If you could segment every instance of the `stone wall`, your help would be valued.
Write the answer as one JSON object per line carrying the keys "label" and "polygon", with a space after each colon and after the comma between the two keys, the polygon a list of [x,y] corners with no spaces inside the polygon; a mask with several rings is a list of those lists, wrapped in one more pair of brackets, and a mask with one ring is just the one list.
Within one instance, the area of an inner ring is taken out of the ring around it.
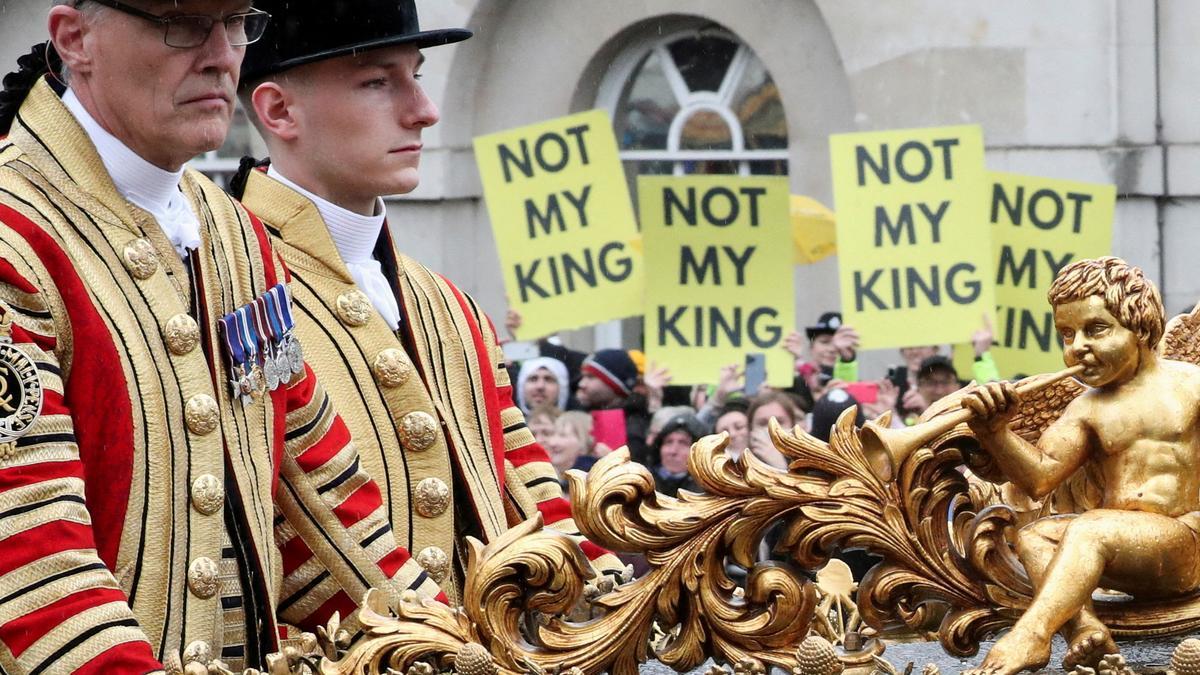
{"label": "stone wall", "polygon": [[[1160,279],[1169,311],[1178,311],[1200,299],[1200,277],[1191,261],[1200,250],[1200,115],[1194,111],[1200,83],[1200,61],[1192,58],[1193,38],[1200,29],[1200,4],[1184,0],[1012,0],[1002,3],[973,0],[613,0],[418,0],[424,26],[469,26],[478,36],[464,44],[428,50],[425,84],[442,111],[442,122],[428,133],[422,185],[413,195],[391,202],[391,223],[407,251],[460,282],[494,315],[502,316],[505,304],[498,264],[471,149],[472,136],[595,107],[609,69],[615,68],[624,49],[653,32],[691,21],[713,22],[727,28],[755,49],[779,84],[788,116],[792,190],[831,202],[826,136],[836,131],[968,123],[983,125],[991,169],[1117,184],[1119,193],[1114,250]],[[42,35],[48,0],[0,0],[0,59],[7,64]],[[838,298],[834,261],[797,269],[798,314],[804,323]]]}

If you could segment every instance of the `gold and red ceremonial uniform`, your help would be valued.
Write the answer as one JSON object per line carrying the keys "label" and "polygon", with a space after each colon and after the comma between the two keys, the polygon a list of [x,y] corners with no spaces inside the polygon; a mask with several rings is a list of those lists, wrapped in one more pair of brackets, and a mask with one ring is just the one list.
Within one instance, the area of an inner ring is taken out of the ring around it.
{"label": "gold and red ceremonial uniform", "polygon": [[453,599],[459,596],[463,571],[462,538],[468,534],[490,541],[515,524],[541,512],[547,525],[575,537],[596,570],[616,575],[623,568],[618,558],[580,537],[553,466],[526,426],[523,414],[513,403],[512,387],[491,323],[470,298],[445,279],[396,251],[385,225],[375,253],[400,305],[401,325],[395,333],[355,284],[314,202],[260,171],[251,171],[241,201],[266,224],[278,252],[290,270],[296,324],[307,357],[351,431],[368,472],[381,483],[397,540],[408,548]]}
{"label": "gold and red ceremonial uniform", "polygon": [[120,197],[92,144],[52,87],[42,80],[30,93],[0,151],[0,311],[13,319],[13,342],[35,361],[44,391],[43,411],[27,434],[0,454],[0,671],[13,675],[32,673],[141,673],[158,671],[166,655],[179,649],[186,658],[219,657],[260,667],[264,653],[277,649],[281,621],[311,630],[337,612],[349,616],[369,586],[437,595],[437,587],[394,541],[378,487],[363,471],[345,426],[309,369],[247,406],[230,398],[229,373],[215,329],[218,320],[285,279],[263,227],[203,176],[187,171],[181,187],[200,223],[203,243],[183,262],[151,216]]}

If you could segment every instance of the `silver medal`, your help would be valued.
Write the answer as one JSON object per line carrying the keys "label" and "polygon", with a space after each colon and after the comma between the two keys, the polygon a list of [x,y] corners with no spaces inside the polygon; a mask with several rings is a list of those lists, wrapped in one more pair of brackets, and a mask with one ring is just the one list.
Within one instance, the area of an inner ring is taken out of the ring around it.
{"label": "silver medal", "polygon": [[278,378],[281,385],[285,385],[291,383],[293,372],[292,374],[291,366],[286,347],[282,343],[278,348],[275,357],[276,369]]}
{"label": "silver medal", "polygon": [[279,375],[275,358],[269,351],[263,354],[263,370],[266,380],[266,386],[269,391],[274,391],[279,387],[280,383]]}
{"label": "silver medal", "polygon": [[304,360],[303,351],[299,341],[295,336],[291,336],[288,342],[287,348],[289,361],[292,372],[298,374],[304,370]]}

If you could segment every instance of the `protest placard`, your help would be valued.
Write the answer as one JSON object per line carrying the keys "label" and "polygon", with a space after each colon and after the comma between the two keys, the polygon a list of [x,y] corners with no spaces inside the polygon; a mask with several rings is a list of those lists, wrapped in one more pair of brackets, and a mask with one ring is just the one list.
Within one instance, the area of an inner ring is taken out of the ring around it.
{"label": "protest placard", "polygon": [[982,134],[978,126],[949,127],[845,134],[830,136],[842,307],[845,322],[858,328],[862,348],[882,348],[957,342],[970,335],[984,313],[994,311],[986,195]]}
{"label": "protest placard", "polygon": [[524,339],[640,314],[644,281],[641,256],[633,242],[638,238],[636,222],[608,113],[595,110],[477,138],[473,142],[511,306],[523,314],[520,336]]}
{"label": "protest placard", "polygon": [[770,177],[702,176],[677,177],[641,176],[638,181],[639,209],[642,223],[647,275],[645,335],[647,359],[670,367],[675,384],[714,383],[722,366],[742,363],[747,353],[765,353],[768,384],[788,387],[793,380],[793,357],[782,348],[783,339],[794,327],[793,253],[787,179]]}
{"label": "protest placard", "polygon": [[[1057,371],[1063,366],[1061,347],[1046,294],[1058,271],[1075,260],[1111,255],[1116,190],[1114,185],[1084,183],[991,171],[988,218],[992,231],[993,264],[997,308],[992,355],[1003,378]],[[956,354],[965,353],[965,358],[973,358],[973,349],[956,347]]]}

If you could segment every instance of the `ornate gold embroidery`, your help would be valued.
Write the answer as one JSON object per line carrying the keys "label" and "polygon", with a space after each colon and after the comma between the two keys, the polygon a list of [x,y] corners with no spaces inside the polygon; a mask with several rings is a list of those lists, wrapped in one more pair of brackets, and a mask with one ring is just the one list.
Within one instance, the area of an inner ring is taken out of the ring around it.
{"label": "ornate gold embroidery", "polygon": [[210,434],[217,428],[219,412],[217,402],[210,396],[206,394],[200,394],[188,400],[185,411],[185,422],[190,431],[201,436]]}
{"label": "ornate gold embroidery", "polygon": [[401,419],[398,432],[401,442],[406,449],[418,452],[428,450],[436,444],[438,427],[435,419],[426,412],[416,411],[407,414]]}
{"label": "ornate gold embroidery", "polygon": [[336,302],[338,316],[344,324],[354,327],[362,326],[368,323],[372,309],[369,298],[359,290],[355,289],[340,294]]}
{"label": "ornate gold embroidery", "polygon": [[397,387],[403,385],[409,378],[413,372],[413,368],[407,357],[402,350],[395,348],[390,348],[384,350],[377,355],[372,366],[372,370],[377,380],[385,387]]}
{"label": "ornate gold embroidery", "polygon": [[170,351],[177,356],[185,355],[193,351],[199,344],[200,336],[198,324],[190,315],[180,313],[170,318],[164,328],[166,343]]}
{"label": "ornate gold embroidery", "polygon": [[445,482],[437,478],[430,477],[420,481],[415,490],[415,503],[417,512],[422,516],[429,518],[437,517],[444,513],[448,508],[451,498],[449,487]]}
{"label": "ornate gold embroidery", "polygon": [[156,252],[151,242],[143,238],[137,238],[125,245],[122,256],[124,264],[135,278],[141,280],[149,279],[160,268]]}

